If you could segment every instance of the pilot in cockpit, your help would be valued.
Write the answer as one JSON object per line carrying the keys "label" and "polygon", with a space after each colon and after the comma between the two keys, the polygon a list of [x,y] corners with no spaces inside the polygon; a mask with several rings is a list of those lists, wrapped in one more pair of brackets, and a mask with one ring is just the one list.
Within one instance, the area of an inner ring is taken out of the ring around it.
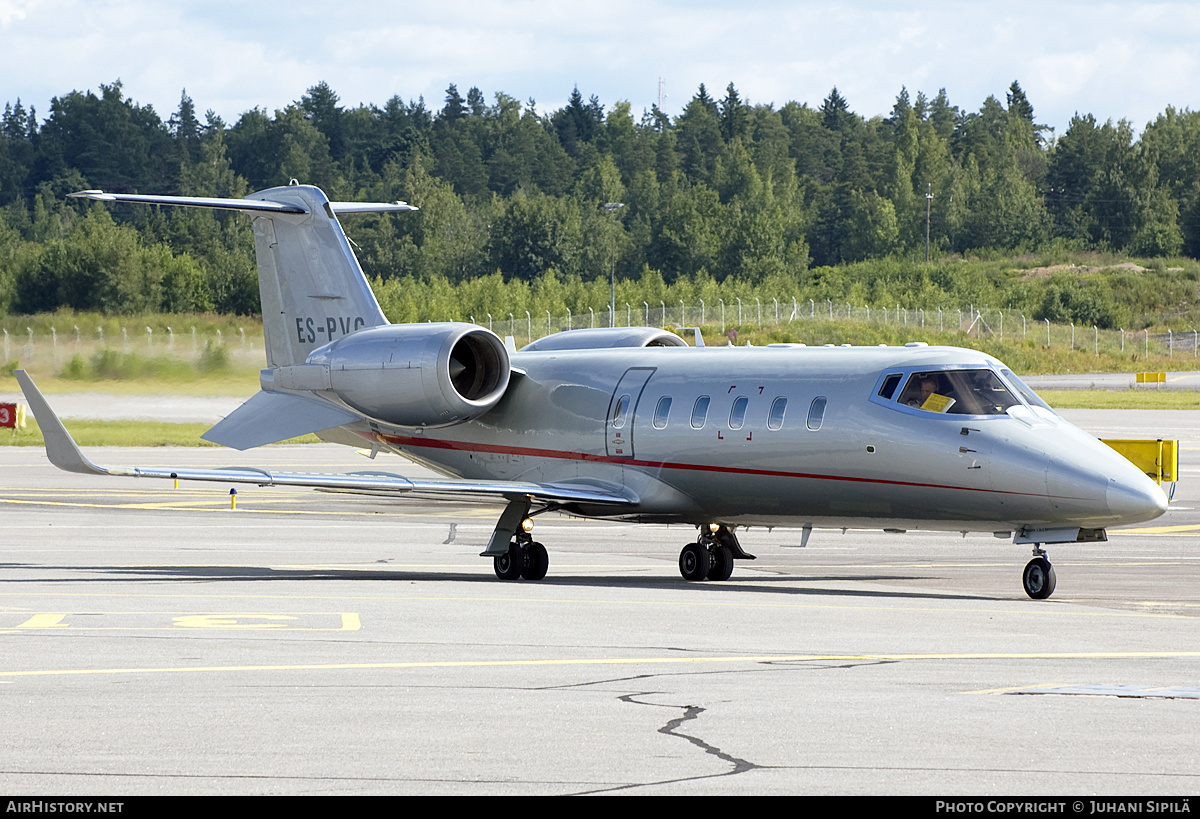
{"label": "pilot in cockpit", "polygon": [[956,403],[951,390],[941,387],[939,375],[931,373],[915,373],[910,379],[900,400],[901,403],[911,407],[923,409],[934,412],[947,412]]}
{"label": "pilot in cockpit", "polygon": [[912,407],[921,407],[929,397],[937,392],[937,380],[932,376],[927,374],[912,377],[900,402]]}

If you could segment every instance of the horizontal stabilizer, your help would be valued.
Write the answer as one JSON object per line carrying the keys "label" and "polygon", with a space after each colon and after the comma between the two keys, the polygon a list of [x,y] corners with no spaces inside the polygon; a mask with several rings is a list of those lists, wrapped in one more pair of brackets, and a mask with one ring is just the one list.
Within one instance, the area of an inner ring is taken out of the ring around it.
{"label": "horizontal stabilizer", "polygon": [[[119,202],[232,210],[253,214],[260,213],[279,213],[302,214],[307,212],[304,208],[292,203],[263,200],[157,195],[122,194],[109,193],[99,190],[85,190],[67,196],[109,202]],[[330,202],[329,206],[333,213],[369,213],[414,211],[419,209],[400,200],[389,203],[374,203],[352,202],[346,203]]]}
{"label": "horizontal stabilizer", "polygon": [[314,399],[291,394],[260,391],[201,436],[205,440],[239,450],[244,450],[335,427],[362,420],[361,416],[333,405]]}

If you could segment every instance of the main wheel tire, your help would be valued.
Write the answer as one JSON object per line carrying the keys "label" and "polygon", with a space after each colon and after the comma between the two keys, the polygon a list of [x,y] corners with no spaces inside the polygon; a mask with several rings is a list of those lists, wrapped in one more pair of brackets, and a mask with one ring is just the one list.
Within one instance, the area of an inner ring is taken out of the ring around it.
{"label": "main wheel tire", "polygon": [[707,576],[707,580],[718,581],[727,580],[732,574],[734,563],[732,550],[728,546],[722,545],[714,549],[711,555],[711,564]]}
{"label": "main wheel tire", "polygon": [[688,543],[681,552],[679,560],[680,573],[685,580],[698,581],[706,579],[711,567],[711,559],[709,551],[699,543]]}
{"label": "main wheel tire", "polygon": [[494,569],[498,578],[504,580],[515,580],[521,577],[524,561],[524,556],[519,546],[514,543],[510,545],[506,553],[494,557]]}
{"label": "main wheel tire", "polygon": [[1055,590],[1056,582],[1056,576],[1053,566],[1044,557],[1036,557],[1027,564],[1024,570],[1022,580],[1024,588],[1028,596],[1033,599],[1048,599]]}
{"label": "main wheel tire", "polygon": [[524,552],[524,559],[521,577],[527,580],[535,581],[543,579],[546,575],[548,568],[548,554],[543,544],[533,541]]}

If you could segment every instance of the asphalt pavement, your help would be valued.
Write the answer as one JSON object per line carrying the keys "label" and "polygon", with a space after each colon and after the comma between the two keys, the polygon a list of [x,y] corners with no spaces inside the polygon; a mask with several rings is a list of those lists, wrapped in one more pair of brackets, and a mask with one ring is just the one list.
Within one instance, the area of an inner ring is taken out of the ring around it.
{"label": "asphalt pavement", "polygon": [[[38,448],[0,448],[0,505],[5,543],[0,565],[0,701],[6,717],[0,752],[0,785],[10,793],[67,795],[204,794],[666,794],[1187,795],[1200,791],[1200,741],[1195,730],[1200,660],[1199,428],[1180,417],[1184,477],[1170,512],[1151,524],[1111,533],[1109,542],[1052,547],[1059,588],[1049,601],[1028,600],[1019,580],[1029,549],[987,536],[817,530],[803,549],[799,531],[750,529],[740,539],[757,560],[740,563],[726,583],[686,583],[678,577],[677,556],[693,529],[541,518],[535,533],[550,551],[550,574],[540,583],[498,581],[482,551],[498,509],[399,503],[378,498],[246,487],[232,510],[227,488],[74,475],[52,469]],[[353,471],[369,463],[346,447],[316,445],[253,450],[107,448],[89,453],[106,464],[219,466],[245,464],[292,471]],[[1097,434],[1148,424],[1146,412],[1083,411],[1078,421]],[[421,469],[388,457],[368,465],[420,475]]]}

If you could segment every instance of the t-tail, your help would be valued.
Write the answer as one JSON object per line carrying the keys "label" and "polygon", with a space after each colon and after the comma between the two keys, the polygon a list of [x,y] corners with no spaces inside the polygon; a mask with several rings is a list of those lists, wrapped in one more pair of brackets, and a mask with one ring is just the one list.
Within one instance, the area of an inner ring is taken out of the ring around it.
{"label": "t-tail", "polygon": [[418,427],[449,425],[474,418],[495,406],[506,390],[511,372],[508,354],[499,338],[483,327],[458,323],[392,325],[387,321],[338,221],[337,214],[417,210],[406,203],[333,203],[318,188],[296,184],[256,192],[243,199],[114,194],[91,190],[71,195],[99,200],[236,210],[252,216],[268,366],[261,375],[262,390],[203,435],[204,439],[240,450],[369,420],[384,424]]}
{"label": "t-tail", "polygon": [[316,186],[293,185],[256,192],[243,199],[114,194],[91,190],[71,195],[99,200],[236,210],[250,214],[253,225],[268,367],[275,368],[304,363],[313,350],[355,331],[388,323],[336,217],[340,213],[412,211],[418,209],[405,203],[332,203]]}

